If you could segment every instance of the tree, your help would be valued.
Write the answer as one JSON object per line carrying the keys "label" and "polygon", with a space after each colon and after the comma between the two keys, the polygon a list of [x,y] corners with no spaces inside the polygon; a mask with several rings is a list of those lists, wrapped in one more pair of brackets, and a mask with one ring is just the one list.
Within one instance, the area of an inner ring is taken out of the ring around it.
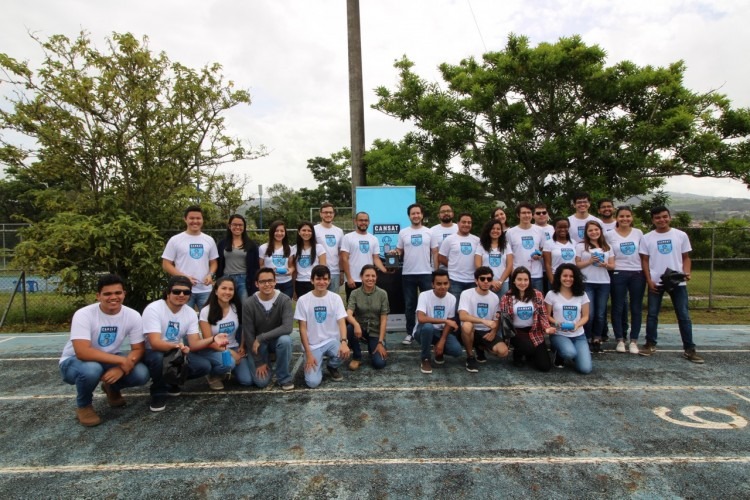
{"label": "tree", "polygon": [[304,188],[300,189],[300,194],[308,203],[312,207],[318,207],[325,202],[329,202],[338,207],[350,207],[352,202],[351,159],[351,153],[347,147],[333,154],[328,158],[318,157],[308,160],[307,168],[311,171],[314,178],[319,184],[317,188],[313,189]]}
{"label": "tree", "polygon": [[[276,220],[281,220],[286,223],[287,233],[291,229],[296,229],[300,222],[310,218],[310,210],[311,206],[306,199],[301,196],[299,192],[283,184],[278,183],[271,186],[268,190],[268,199],[263,208],[263,229],[267,230],[272,222]],[[257,227],[261,227],[259,223],[260,215],[259,207],[255,206],[250,208],[247,212],[247,219],[255,222]]]}
{"label": "tree", "polygon": [[[220,65],[214,64],[195,70],[169,60],[165,53],[152,54],[145,37],[140,41],[130,34],[113,34],[104,51],[98,51],[84,31],[74,40],[58,34],[45,41],[35,38],[45,55],[37,71],[5,54],[0,54],[0,82],[11,106],[0,108],[0,161],[9,177],[1,186],[0,200],[17,200],[16,204],[3,203],[3,207],[14,212],[4,216],[39,224],[48,232],[64,231],[72,216],[77,227],[76,237],[99,243],[95,225],[109,223],[100,217],[109,213],[112,223],[128,216],[148,233],[153,230],[180,227],[183,207],[197,202],[218,204],[224,212],[229,205],[236,206],[237,191],[226,188],[231,179],[217,172],[219,165],[264,154],[264,149],[254,150],[244,141],[227,135],[222,113],[240,104],[250,105],[250,95],[222,77]],[[111,269],[110,255],[99,246],[90,249],[93,260],[88,266],[74,265],[65,253],[67,246],[47,248],[44,233],[33,227],[24,234],[26,247],[16,263],[65,278],[64,285],[75,290],[94,273]],[[118,271],[129,276],[137,293],[148,288],[149,273],[139,275],[143,263],[119,259]],[[45,266],[23,256],[34,255],[31,246],[53,252]],[[137,242],[119,231],[131,230],[129,225],[114,224],[108,237]],[[158,252],[147,256],[132,249],[140,258],[158,261]]]}
{"label": "tree", "polygon": [[444,169],[456,160],[463,172],[477,180],[490,193],[510,208],[522,200],[544,200],[558,213],[569,211],[569,194],[582,189],[598,198],[604,196],[620,199],[647,193],[663,185],[665,177],[676,175],[730,177],[750,184],[750,142],[750,109],[732,109],[728,98],[715,92],[696,94],[683,86],[684,63],[680,61],[663,68],[639,67],[628,61],[605,67],[606,52],[597,46],[586,46],[578,36],[530,47],[527,37],[510,35],[504,51],[486,53],[480,63],[470,57],[456,65],[440,64],[443,85],[427,82],[412,71],[414,64],[405,57],[393,64],[401,77],[395,91],[381,86],[376,90],[379,100],[373,107],[402,121],[411,120],[417,129],[412,135],[425,164]]}

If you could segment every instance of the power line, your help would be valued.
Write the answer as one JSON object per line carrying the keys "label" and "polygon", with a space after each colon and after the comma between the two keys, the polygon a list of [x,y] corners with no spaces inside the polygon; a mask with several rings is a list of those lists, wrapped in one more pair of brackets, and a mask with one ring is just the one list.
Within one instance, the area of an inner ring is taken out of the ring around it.
{"label": "power line", "polygon": [[488,50],[483,37],[473,10],[470,0],[466,0],[476,27],[478,33],[481,41],[483,45],[485,53]]}

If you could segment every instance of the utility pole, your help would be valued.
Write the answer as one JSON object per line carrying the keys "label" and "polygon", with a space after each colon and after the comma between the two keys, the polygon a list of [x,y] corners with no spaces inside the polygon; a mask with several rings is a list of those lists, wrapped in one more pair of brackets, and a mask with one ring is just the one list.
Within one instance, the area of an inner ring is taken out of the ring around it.
{"label": "utility pole", "polygon": [[365,143],[364,116],[361,45],[360,19],[359,12],[359,0],[347,0],[348,55],[349,69],[350,123],[351,151],[352,186],[352,208],[356,211],[356,187],[366,185],[366,174],[363,162]]}

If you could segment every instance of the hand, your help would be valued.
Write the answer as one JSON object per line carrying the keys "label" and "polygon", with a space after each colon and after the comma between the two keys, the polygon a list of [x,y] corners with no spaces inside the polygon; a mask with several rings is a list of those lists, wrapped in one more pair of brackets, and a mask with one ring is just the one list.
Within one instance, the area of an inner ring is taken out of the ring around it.
{"label": "hand", "polygon": [[387,351],[384,345],[379,343],[376,347],[375,350],[375,354],[379,354],[383,359],[387,359],[388,355]]}
{"label": "hand", "polygon": [[654,293],[658,293],[660,291],[658,286],[654,281],[650,280],[648,282],[648,287],[650,292]]}
{"label": "hand", "polygon": [[189,278],[193,286],[199,284],[199,280],[196,278],[191,276],[187,277]]}
{"label": "hand", "polygon": [[354,330],[354,334],[357,339],[361,339],[363,334],[362,330],[360,326],[358,326],[353,329]]}
{"label": "hand", "polygon": [[350,356],[351,352],[346,342],[341,342],[340,345],[338,353],[339,358],[343,359],[347,359]]}
{"label": "hand", "polygon": [[235,365],[239,364],[243,356],[239,351],[235,351],[231,349],[227,349],[230,353],[234,361]]}
{"label": "hand", "polygon": [[269,373],[269,368],[268,364],[264,364],[259,366],[256,368],[256,377],[259,379],[263,379],[267,377]]}
{"label": "hand", "polygon": [[445,339],[441,339],[435,344],[434,348],[434,352],[435,356],[440,356],[444,354],[445,343],[446,343]]}
{"label": "hand", "polygon": [[552,335],[552,334],[556,334],[556,328],[552,326],[549,327],[545,329],[546,333]]}
{"label": "hand", "polygon": [[213,283],[213,278],[210,273],[209,275],[205,275],[207,276],[203,279],[203,284],[206,285],[212,285]]}
{"label": "hand", "polygon": [[491,331],[482,336],[482,338],[489,342],[493,341],[496,335],[496,334],[492,329]]}
{"label": "hand", "polygon": [[309,372],[315,370],[318,364],[316,359],[315,358],[312,354],[313,353],[306,353],[306,360],[305,364],[304,371]]}
{"label": "hand", "polygon": [[347,279],[346,281],[346,285],[351,289],[354,290],[352,289],[356,288],[356,284],[354,280],[350,279]]}
{"label": "hand", "polygon": [[245,347],[242,345],[240,345],[236,352],[238,354],[239,358],[244,358],[246,355]]}
{"label": "hand", "polygon": [[127,374],[131,372],[135,365],[135,361],[134,363],[128,356],[123,356],[119,364],[119,368],[123,371],[124,374]]}
{"label": "hand", "polygon": [[190,351],[190,347],[186,345],[180,344],[178,346],[183,354],[188,354]]}
{"label": "hand", "polygon": [[457,331],[458,329],[458,325],[455,321],[451,319],[447,319],[445,322],[446,325],[453,331]]}
{"label": "hand", "polygon": [[215,344],[219,347],[224,347],[229,343],[229,339],[227,334],[225,333],[219,333],[213,337],[214,341]]}
{"label": "hand", "polygon": [[685,279],[686,281],[690,281],[691,277],[691,273],[684,273],[685,275]]}
{"label": "hand", "polygon": [[256,339],[255,339],[252,346],[252,351],[254,355],[258,355],[260,346],[260,342]]}
{"label": "hand", "polygon": [[496,280],[493,281],[492,281],[490,286],[492,291],[496,291],[495,292],[499,291],[502,285],[502,284],[500,281]]}
{"label": "hand", "polygon": [[492,330],[496,329],[497,325],[497,321],[495,320],[483,320],[483,324]]}
{"label": "hand", "polygon": [[100,380],[108,384],[112,384],[116,382],[124,376],[125,372],[119,367],[112,367],[105,372],[102,376]]}

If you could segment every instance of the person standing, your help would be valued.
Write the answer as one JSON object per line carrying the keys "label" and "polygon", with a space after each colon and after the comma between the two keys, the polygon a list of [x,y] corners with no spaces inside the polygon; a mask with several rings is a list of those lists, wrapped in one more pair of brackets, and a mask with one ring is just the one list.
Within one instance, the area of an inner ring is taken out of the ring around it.
{"label": "person standing", "polygon": [[569,239],[569,223],[568,219],[564,217],[556,218],[553,224],[554,228],[554,232],[551,240],[545,242],[543,249],[543,255],[546,274],[551,285],[556,270],[558,266],[564,263],[575,264],[575,244]]}
{"label": "person standing", "polygon": [[[70,336],[62,352],[59,365],[63,381],[76,387],[76,416],[80,424],[87,427],[99,425],[102,420],[93,408],[93,393],[100,381],[110,407],[123,407],[126,403],[121,393],[121,389],[145,385],[149,378],[148,368],[140,362],[145,350],[141,316],[134,310],[123,305],[125,293],[123,280],[118,275],[108,274],[100,277],[97,284],[96,303],[84,307],[76,311],[71,322]],[[130,352],[122,353],[119,348],[126,339],[131,344]]]}
{"label": "person standing", "polygon": [[319,264],[323,265],[327,265],[327,254],[324,246],[317,242],[313,224],[307,221],[303,221],[298,225],[297,234],[296,245],[292,247],[292,252],[295,271],[295,295],[297,298],[312,290],[312,284],[310,280],[310,272],[313,267]]}
{"label": "person standing", "polygon": [[492,211],[491,219],[495,220],[499,220],[502,224],[503,232],[507,232],[510,227],[507,221],[507,216],[505,210],[501,207],[497,207]]}
{"label": "person standing", "polygon": [[496,219],[490,219],[483,227],[479,237],[480,243],[477,247],[475,254],[475,268],[486,266],[493,270],[493,281],[491,285],[491,290],[497,294],[500,299],[507,291],[509,286],[508,279],[513,269],[513,252],[507,240],[507,236],[502,227],[502,223]]}
{"label": "person standing", "polygon": [[244,217],[238,214],[233,214],[229,218],[226,236],[217,244],[218,254],[218,265],[216,274],[217,278],[228,276],[232,279],[235,285],[235,291],[240,300],[243,301],[256,291],[254,278],[258,268],[259,252],[257,244],[248,237],[246,229],[246,221]]}
{"label": "person standing", "polygon": [[568,217],[569,223],[569,231],[570,239],[576,244],[584,240],[586,223],[593,220],[599,223],[601,228],[601,220],[589,213],[591,202],[591,198],[589,194],[585,192],[576,192],[572,198],[572,202],[574,210],[574,214]]}
{"label": "person standing", "polygon": [[459,302],[462,291],[476,287],[473,277],[475,268],[474,261],[474,256],[479,243],[479,238],[471,233],[473,221],[471,214],[463,213],[459,215],[458,232],[447,237],[441,245],[439,252],[439,263],[447,267],[451,284],[449,291]]}
{"label": "person standing", "polygon": [[544,232],[545,236],[545,242],[551,240],[554,232],[554,227],[549,224],[550,217],[548,208],[547,208],[546,204],[539,202],[534,207],[533,224]]}
{"label": "person standing", "polygon": [[341,242],[344,235],[343,230],[332,223],[336,214],[335,207],[330,203],[326,202],[321,205],[320,212],[321,222],[314,226],[314,232],[318,243],[324,246],[326,250],[326,264],[331,273],[330,291],[337,292],[341,285],[341,274],[339,262],[339,255],[341,246]]}
{"label": "person standing", "polygon": [[608,198],[605,198],[598,201],[597,210],[601,223],[602,229],[604,231],[605,235],[615,229],[617,221],[614,215],[615,211],[614,205],[612,200]]}
{"label": "person standing", "polygon": [[380,258],[380,248],[378,240],[375,236],[367,232],[370,222],[369,215],[365,212],[358,212],[355,217],[355,231],[347,234],[343,237],[340,252],[340,263],[341,269],[345,276],[345,290],[347,302],[353,290],[361,286],[361,281],[360,273],[363,265],[372,264],[383,273],[387,271]]}
{"label": "person standing", "polygon": [[401,344],[408,345],[413,342],[413,334],[416,321],[416,309],[419,293],[431,289],[432,277],[431,253],[432,255],[431,243],[432,231],[423,226],[424,207],[417,203],[413,203],[406,209],[411,223],[409,227],[403,229],[399,232],[396,252],[403,258],[402,275],[402,283],[405,309],[406,329],[407,334]]}
{"label": "person standing", "polygon": [[184,219],[186,226],[186,231],[172,237],[168,241],[162,256],[162,267],[169,276],[186,276],[192,283],[192,292],[186,305],[190,308],[200,309],[205,305],[212,288],[218,266],[218,250],[213,238],[201,232],[204,222],[202,209],[198,206],[190,206],[185,210]]}
{"label": "person standing", "polygon": [[697,354],[693,339],[692,324],[688,307],[688,293],[686,283],[691,277],[692,264],[689,253],[692,249],[687,233],[671,227],[671,214],[668,208],[663,205],[651,209],[650,214],[655,229],[644,236],[640,248],[642,267],[648,286],[648,307],[646,331],[646,342],[640,351],[640,355],[649,356],[656,352],[658,321],[658,316],[665,290],[660,283],[662,275],[668,269],[685,274],[685,282],[667,290],[673,304],[683,345],[684,352],[683,356],[689,361],[701,364],[705,360]]}
{"label": "person standing", "polygon": [[294,292],[294,285],[292,279],[295,269],[292,256],[291,247],[288,242],[287,237],[286,225],[283,221],[278,220],[273,222],[269,228],[268,237],[268,242],[261,245],[259,249],[259,268],[266,267],[274,268],[277,276],[276,283],[276,288],[292,299]]}
{"label": "person standing", "polygon": [[445,270],[445,266],[441,266],[439,262],[439,249],[444,240],[449,236],[458,232],[458,225],[453,223],[454,212],[450,204],[442,203],[439,207],[438,216],[440,223],[431,227],[431,245],[433,271],[441,267]]}
{"label": "person standing", "polygon": [[519,224],[508,230],[507,237],[513,253],[513,264],[514,270],[520,267],[525,267],[531,271],[532,287],[537,290],[543,290],[543,260],[542,249],[545,239],[545,234],[541,229],[532,224],[533,208],[529,202],[520,202],[516,208],[516,214],[519,220]]}

